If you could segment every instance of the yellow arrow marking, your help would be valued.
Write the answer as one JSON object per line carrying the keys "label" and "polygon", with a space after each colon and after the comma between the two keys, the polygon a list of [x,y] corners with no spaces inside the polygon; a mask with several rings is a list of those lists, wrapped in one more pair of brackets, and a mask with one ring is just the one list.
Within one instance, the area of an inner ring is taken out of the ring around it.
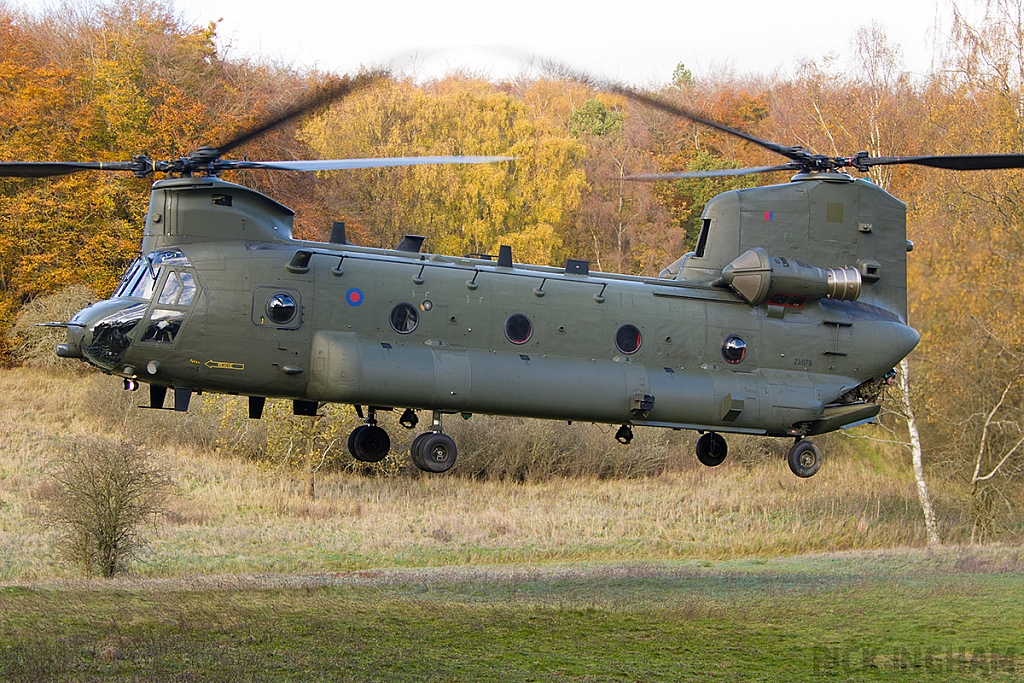
{"label": "yellow arrow marking", "polygon": [[208,368],[213,369],[238,370],[244,370],[244,363],[238,363],[223,361],[208,360],[205,364]]}

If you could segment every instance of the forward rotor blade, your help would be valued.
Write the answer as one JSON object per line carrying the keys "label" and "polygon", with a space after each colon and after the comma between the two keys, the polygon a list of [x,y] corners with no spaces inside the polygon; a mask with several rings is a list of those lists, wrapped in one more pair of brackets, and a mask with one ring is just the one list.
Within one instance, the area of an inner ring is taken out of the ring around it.
{"label": "forward rotor blade", "polygon": [[760,173],[801,170],[801,165],[794,163],[780,165],[744,168],[738,169],[724,169],[665,173],[651,174],[638,174],[627,176],[625,180],[642,181],[658,181],[689,178],[703,178],[737,176]]}
{"label": "forward rotor blade", "polygon": [[0,177],[12,177],[39,178],[64,175],[89,170],[114,171],[135,171],[139,166],[133,162],[0,162]]}
{"label": "forward rotor blade", "polygon": [[909,164],[954,170],[988,170],[1024,168],[1024,153],[1011,153],[1007,154],[951,155],[934,155],[897,157],[868,157],[861,160],[864,168],[872,166],[886,165]]}
{"label": "forward rotor blade", "polygon": [[293,161],[221,161],[217,165],[225,170],[242,169],[266,169],[296,171],[316,171],[423,165],[450,164],[480,164],[514,160],[517,157],[495,156],[425,156],[423,157],[403,157],[323,160]]}
{"label": "forward rotor blade", "polygon": [[334,81],[318,89],[298,104],[282,112],[273,118],[237,135],[233,138],[216,147],[217,155],[223,155],[270,130],[300,116],[341,99],[353,93],[386,79],[388,75],[384,70],[376,70],[367,73]]}

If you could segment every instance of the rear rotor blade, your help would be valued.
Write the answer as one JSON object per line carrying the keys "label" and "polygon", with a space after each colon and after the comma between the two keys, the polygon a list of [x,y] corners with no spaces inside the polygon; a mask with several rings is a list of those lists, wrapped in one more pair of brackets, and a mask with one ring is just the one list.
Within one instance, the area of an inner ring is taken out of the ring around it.
{"label": "rear rotor blade", "polygon": [[244,169],[266,169],[296,171],[316,171],[405,166],[448,164],[480,164],[514,160],[516,157],[496,156],[425,156],[415,157],[375,158],[296,161],[220,161],[217,168],[225,170]]}
{"label": "rear rotor blade", "polygon": [[604,89],[672,115],[679,116],[714,129],[740,138],[796,161],[805,158],[808,153],[801,148],[785,146],[759,138],[750,134],[703,117],[685,108],[620,84],[605,85]]}
{"label": "rear rotor blade", "polygon": [[704,178],[738,176],[751,174],[784,171],[797,171],[802,168],[800,164],[791,163],[782,165],[745,168],[735,169],[724,169],[648,174],[638,174],[627,176],[625,180],[642,181],[658,181],[689,178]]}

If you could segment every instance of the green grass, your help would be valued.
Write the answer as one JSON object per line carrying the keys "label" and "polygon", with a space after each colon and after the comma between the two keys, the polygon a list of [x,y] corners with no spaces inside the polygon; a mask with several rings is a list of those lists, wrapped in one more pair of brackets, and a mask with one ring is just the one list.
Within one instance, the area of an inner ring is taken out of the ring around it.
{"label": "green grass", "polygon": [[992,552],[931,554],[908,552],[744,561],[610,564],[377,571],[335,575],[161,581],[141,580],[8,588],[0,592],[0,678],[7,680],[353,680],[436,681],[761,680],[1020,680],[1019,625],[1024,622],[1024,565],[1019,554],[1001,555]]}

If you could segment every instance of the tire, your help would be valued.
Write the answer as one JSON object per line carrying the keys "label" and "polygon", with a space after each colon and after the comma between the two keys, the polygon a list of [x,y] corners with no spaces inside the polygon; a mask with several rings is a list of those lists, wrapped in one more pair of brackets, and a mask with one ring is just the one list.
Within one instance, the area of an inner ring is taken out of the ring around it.
{"label": "tire", "polygon": [[368,427],[368,425],[359,425],[350,434],[347,445],[349,452],[352,456],[354,458],[358,459],[356,448],[356,441],[360,433]]}
{"label": "tire", "polygon": [[410,459],[417,468],[423,471],[428,471],[425,464],[421,458],[420,451],[420,445],[422,441],[433,434],[432,432],[425,432],[420,434],[415,438],[410,447]]}
{"label": "tire", "polygon": [[414,441],[416,452],[413,456],[413,461],[421,470],[432,473],[442,473],[448,470],[454,465],[457,455],[457,449],[455,443],[448,435],[441,433],[428,432]]}
{"label": "tire", "polygon": [[373,463],[379,462],[386,457],[390,449],[390,438],[384,429],[375,425],[363,425],[354,429],[349,439],[349,448],[354,458],[362,462]]}
{"label": "tire", "polygon": [[696,446],[696,455],[699,461],[704,465],[710,467],[714,467],[721,464],[726,458],[728,451],[727,443],[722,436],[713,432],[705,434],[698,439]]}
{"label": "tire", "polygon": [[808,478],[817,473],[823,463],[823,454],[820,448],[812,442],[807,440],[798,440],[790,450],[788,454],[788,462],[791,470],[797,477]]}

